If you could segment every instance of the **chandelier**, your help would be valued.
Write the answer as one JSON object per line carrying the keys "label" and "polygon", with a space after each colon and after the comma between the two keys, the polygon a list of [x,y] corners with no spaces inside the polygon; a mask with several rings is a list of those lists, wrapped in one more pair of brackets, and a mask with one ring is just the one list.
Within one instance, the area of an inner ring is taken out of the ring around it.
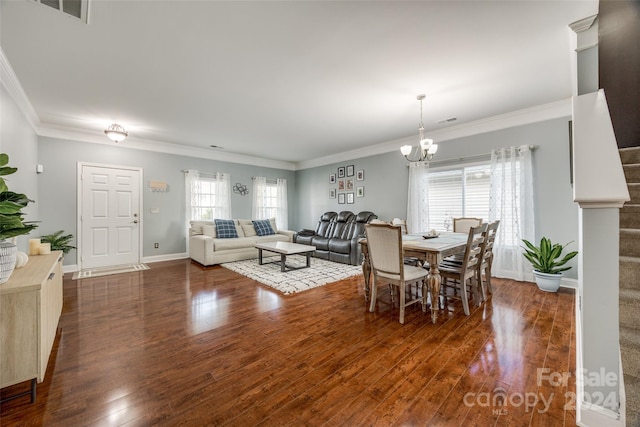
{"label": "chandelier", "polygon": [[420,154],[419,158],[415,159],[410,158],[409,155],[413,152],[414,147],[410,145],[405,145],[400,148],[401,152],[406,159],[411,162],[431,161],[438,149],[438,145],[433,143],[433,139],[425,138],[424,131],[422,102],[425,97],[424,93],[417,96],[417,100],[420,101],[420,119],[418,131],[419,131],[419,145],[418,149]]}
{"label": "chandelier", "polygon": [[106,136],[117,143],[124,140],[128,135],[127,131],[123,127],[119,125],[114,123],[107,128],[104,132]]}

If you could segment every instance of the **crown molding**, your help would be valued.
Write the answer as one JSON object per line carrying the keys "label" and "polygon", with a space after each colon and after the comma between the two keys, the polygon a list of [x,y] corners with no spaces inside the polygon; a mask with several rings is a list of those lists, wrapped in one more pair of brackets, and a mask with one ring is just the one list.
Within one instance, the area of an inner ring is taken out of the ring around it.
{"label": "crown molding", "polygon": [[36,131],[40,123],[38,115],[30,102],[2,48],[0,46],[0,82],[6,89],[11,97],[22,112],[30,126]]}
{"label": "crown molding", "polygon": [[[429,137],[438,143],[446,141],[534,123],[565,117],[572,117],[572,105],[571,98],[562,100],[487,118],[434,131],[429,131]],[[296,170],[308,169],[365,157],[397,151],[404,144],[415,145],[418,136],[409,136],[403,138],[320,158],[296,163]]]}
{"label": "crown molding", "polygon": [[290,162],[260,158],[217,150],[194,147],[138,138],[130,136],[124,141],[116,143],[106,138],[102,132],[50,125],[39,125],[36,132],[39,136],[100,144],[112,146],[116,145],[120,148],[141,150],[213,160],[287,170],[295,170],[295,164]]}

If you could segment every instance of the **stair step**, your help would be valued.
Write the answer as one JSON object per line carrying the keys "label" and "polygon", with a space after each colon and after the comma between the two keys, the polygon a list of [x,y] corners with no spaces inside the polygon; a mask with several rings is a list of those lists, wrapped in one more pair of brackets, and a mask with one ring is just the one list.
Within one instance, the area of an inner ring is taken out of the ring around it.
{"label": "stair step", "polygon": [[620,228],[619,256],[636,257],[640,257],[640,244],[638,244],[640,241],[640,229],[634,229]]}
{"label": "stair step", "polygon": [[619,323],[620,327],[635,329],[640,325],[640,290],[621,288],[619,291]]}
{"label": "stair step", "polygon": [[640,378],[630,375],[624,374],[625,393],[626,395],[626,426],[636,426],[640,425],[640,414],[638,413],[636,408],[640,408]]}
{"label": "stair step", "polygon": [[629,183],[628,185],[628,189],[631,201],[627,203],[630,203],[631,205],[635,205],[640,204],[640,183]]}
{"label": "stair step", "polygon": [[640,163],[640,147],[630,147],[628,148],[619,149],[620,158],[623,164],[629,164]]}
{"label": "stair step", "polygon": [[640,258],[623,256],[619,256],[619,280],[621,289],[628,289],[640,291]]}
{"label": "stair step", "polygon": [[640,164],[627,164],[622,166],[623,168],[627,184],[628,183],[640,183]]}
{"label": "stair step", "polygon": [[631,229],[635,228],[640,229],[640,205],[635,205],[627,202],[620,211],[619,217],[620,219],[620,229]]}

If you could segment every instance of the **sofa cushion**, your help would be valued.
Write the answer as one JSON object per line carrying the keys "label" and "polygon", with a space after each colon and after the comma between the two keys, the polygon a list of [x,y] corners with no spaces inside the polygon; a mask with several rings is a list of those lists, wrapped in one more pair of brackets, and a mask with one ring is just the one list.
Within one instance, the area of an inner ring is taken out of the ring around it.
{"label": "sofa cushion", "polygon": [[190,221],[190,226],[192,235],[193,234],[203,234],[202,227],[205,225],[211,225],[215,226],[215,223],[212,221],[205,221],[193,220],[195,221]]}
{"label": "sofa cushion", "polygon": [[203,225],[201,226],[202,230],[202,234],[209,237],[216,238],[216,229],[215,225]]}
{"label": "sofa cushion", "polygon": [[234,220],[215,219],[216,231],[217,238],[223,239],[228,238],[238,238],[238,233],[236,229],[236,225]]}
{"label": "sofa cushion", "polygon": [[240,219],[238,222],[242,229],[245,237],[253,237],[257,235],[257,234],[252,221],[251,220]]}
{"label": "sofa cushion", "polygon": [[227,250],[234,249],[253,248],[256,242],[256,236],[252,237],[227,238],[220,238],[214,239],[214,250],[217,251]]}
{"label": "sofa cushion", "polygon": [[260,236],[272,235],[276,233],[275,232],[272,228],[269,220],[267,219],[265,220],[254,220],[252,221],[257,235]]}

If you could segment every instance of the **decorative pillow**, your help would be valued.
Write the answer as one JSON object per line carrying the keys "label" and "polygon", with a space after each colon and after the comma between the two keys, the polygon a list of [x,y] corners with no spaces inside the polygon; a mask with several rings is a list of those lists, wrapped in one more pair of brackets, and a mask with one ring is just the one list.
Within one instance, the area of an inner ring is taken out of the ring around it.
{"label": "decorative pillow", "polygon": [[270,222],[267,218],[266,220],[254,220],[252,221],[256,232],[258,236],[262,236],[271,235],[275,234],[275,233],[271,226]]}
{"label": "decorative pillow", "polygon": [[252,237],[257,235],[255,229],[251,220],[246,220],[240,219],[238,221],[243,231],[245,237]]}
{"label": "decorative pillow", "polygon": [[238,236],[235,223],[233,220],[215,219],[216,229],[216,234],[218,238],[237,238]]}
{"label": "decorative pillow", "polygon": [[216,227],[213,225],[203,225],[202,228],[202,234],[209,237],[216,238]]}

